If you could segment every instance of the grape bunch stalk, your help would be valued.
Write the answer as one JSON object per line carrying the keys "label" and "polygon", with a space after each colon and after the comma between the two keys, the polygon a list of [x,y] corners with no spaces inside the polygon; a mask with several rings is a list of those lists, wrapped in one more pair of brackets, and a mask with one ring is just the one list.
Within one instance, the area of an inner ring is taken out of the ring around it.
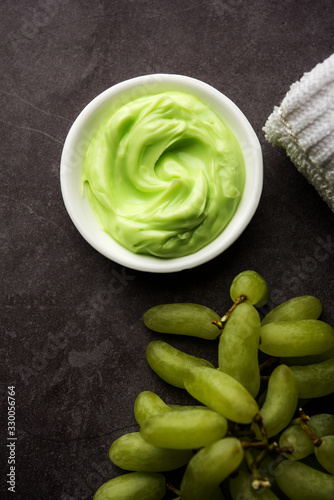
{"label": "grape bunch stalk", "polygon": [[[324,413],[308,416],[300,406],[302,401],[334,394],[334,329],[319,318],[322,311],[321,301],[312,296],[295,297],[277,306],[261,320],[258,310],[265,305],[269,297],[268,287],[263,277],[255,271],[247,270],[237,275],[231,284],[230,293],[233,304],[222,317],[208,307],[199,304],[179,303],[157,305],[145,312],[143,319],[146,326],[154,332],[198,337],[218,342],[218,367],[208,361],[181,351],[164,341],[154,340],[147,345],[146,358],[151,368],[165,382],[188,392],[194,400],[193,405],[166,404],[155,392],[143,391],[137,397],[134,404],[134,414],[139,430],[123,435],[111,444],[108,457],[117,466],[127,472],[104,483],[94,495],[94,500],[161,500],[168,490],[176,495],[175,500],[250,500],[258,499],[325,500],[334,499],[334,415]],[[182,470],[182,478],[179,485],[169,484],[164,473],[177,469]],[[259,351],[266,359],[259,364]],[[263,377],[263,369],[270,371]]]}

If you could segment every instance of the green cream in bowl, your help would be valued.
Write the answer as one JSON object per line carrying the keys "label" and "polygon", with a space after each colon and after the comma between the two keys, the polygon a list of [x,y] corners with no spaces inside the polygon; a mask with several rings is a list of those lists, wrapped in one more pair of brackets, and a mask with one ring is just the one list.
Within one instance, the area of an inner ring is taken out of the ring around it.
{"label": "green cream in bowl", "polygon": [[258,204],[262,187],[262,154],[256,135],[241,111],[227,98],[207,84],[191,78],[178,75],[148,75],[123,82],[102,93],[85,108],[74,123],[65,142],[61,163],[61,186],[65,205],[74,223],[86,240],[105,256],[127,267],[150,272],[171,272],[193,267],[212,259],[233,243],[249,222]]}
{"label": "green cream in bowl", "polygon": [[173,91],[140,97],[122,106],[108,117],[99,127],[88,146],[83,159],[83,183],[90,203],[102,228],[123,246],[133,252],[167,258],[176,258],[194,253],[215,239],[231,220],[240,201],[244,185],[244,163],[241,150],[233,134],[220,118],[204,103],[192,95]]}

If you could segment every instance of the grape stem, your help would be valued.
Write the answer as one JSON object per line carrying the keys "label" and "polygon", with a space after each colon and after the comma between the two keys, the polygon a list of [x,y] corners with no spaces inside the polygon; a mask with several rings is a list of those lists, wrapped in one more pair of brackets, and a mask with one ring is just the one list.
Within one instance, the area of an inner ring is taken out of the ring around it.
{"label": "grape stem", "polygon": [[304,410],[301,408],[299,408],[299,422],[301,426],[309,436],[311,438],[312,442],[315,447],[319,447],[322,443],[323,440],[314,433],[307,424],[309,420],[309,416],[305,414]]}
{"label": "grape stem", "polygon": [[266,367],[276,363],[280,360],[278,359],[280,358],[272,356],[259,365],[260,370],[261,370]]}
{"label": "grape stem", "polygon": [[261,486],[266,488],[271,487],[270,481],[266,478],[261,475],[259,471],[259,466],[261,462],[265,457],[267,453],[263,454],[267,450],[263,450],[256,459],[254,459],[250,451],[251,450],[245,450],[245,458],[253,477],[252,480],[252,485],[253,489],[258,490]]}
{"label": "grape stem", "polygon": [[231,307],[222,317],[220,321],[215,320],[211,322],[214,324],[221,330],[223,329],[226,323],[230,316],[239,304],[246,301],[247,299],[248,298],[244,295],[240,295],[235,301]]}
{"label": "grape stem", "polygon": [[171,483],[167,482],[166,483],[166,490],[169,490],[176,494],[177,496],[181,498],[181,492],[174,487]]}
{"label": "grape stem", "polygon": [[241,444],[242,446],[245,450],[253,448],[262,448],[262,449],[266,447],[266,446],[263,441],[249,442],[251,441],[241,441]]}
{"label": "grape stem", "polygon": [[[262,487],[266,488],[271,486],[270,481],[265,477],[260,474],[259,469],[261,462],[265,459],[267,455],[273,452],[277,455],[277,457],[283,453],[292,453],[293,449],[291,446],[279,447],[277,442],[269,443],[266,429],[263,423],[263,419],[259,413],[252,419],[258,426],[262,436],[262,440],[254,442],[242,441],[241,444],[245,451],[245,458],[253,477],[252,484],[253,489],[257,490]],[[261,449],[260,453],[254,459],[250,449]]]}
{"label": "grape stem", "polygon": [[263,420],[262,416],[258,413],[254,416],[253,420],[255,424],[259,427],[260,432],[262,436],[262,442],[264,445],[268,445],[268,438],[266,429],[264,425],[263,424]]}
{"label": "grape stem", "polygon": [[294,452],[294,448],[291,446],[288,445],[283,447],[278,447],[278,445],[275,449],[275,452],[278,454],[280,454],[280,457],[277,458],[281,461],[284,457],[282,457],[283,452],[284,453],[288,454],[292,454]]}
{"label": "grape stem", "polygon": [[[263,420],[261,415],[258,412],[253,419],[254,423],[258,426],[262,436],[262,440],[257,442],[240,442],[245,450],[245,457],[248,464],[253,477],[252,482],[252,486],[256,491],[261,487],[270,487],[271,485],[268,479],[264,477],[262,477],[259,471],[259,466],[262,461],[267,455],[272,447],[272,445],[269,446],[267,432],[263,424]],[[251,448],[262,448],[262,450],[256,458],[254,459],[250,451]]]}

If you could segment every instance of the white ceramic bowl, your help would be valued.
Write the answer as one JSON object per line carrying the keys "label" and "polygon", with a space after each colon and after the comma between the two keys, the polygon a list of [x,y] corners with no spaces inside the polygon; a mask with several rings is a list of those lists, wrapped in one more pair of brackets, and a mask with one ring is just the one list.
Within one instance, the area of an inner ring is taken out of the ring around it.
{"label": "white ceramic bowl", "polygon": [[[116,84],[93,99],[81,112],[73,124],[67,136],[62,152],[60,177],[62,194],[65,206],[74,224],[85,240],[104,256],[125,267],[146,272],[161,273],[168,273],[196,267],[216,257],[229,247],[242,233],[254,215],[261,196],[263,180],[263,172],[262,151],[256,134],[245,116],[233,102],[219,91],[209,85],[191,77],[169,74],[152,74],[138,77]],[[178,258],[165,259],[133,253],[122,246],[101,229],[86,196],[82,194],[81,183],[82,162],[85,150],[94,132],[102,120],[110,114],[110,104],[118,106],[143,95],[167,90],[178,90],[192,94],[200,99],[213,109],[233,132],[243,152],[246,174],[244,191],[234,216],[228,225],[216,239],[205,247],[193,254]]]}

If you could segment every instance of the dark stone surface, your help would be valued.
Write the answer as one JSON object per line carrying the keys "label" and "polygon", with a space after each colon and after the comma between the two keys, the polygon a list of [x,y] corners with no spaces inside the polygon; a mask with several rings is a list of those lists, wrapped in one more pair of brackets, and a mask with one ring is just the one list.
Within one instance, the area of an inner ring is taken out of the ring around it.
{"label": "dark stone surface", "polygon": [[[182,390],[168,387],[152,373],[145,360],[146,345],[154,338],[167,338],[148,331],[142,323],[143,312],[154,304],[176,301],[199,302],[223,313],[230,304],[229,286],[235,274],[247,268],[256,269],[266,278],[271,290],[269,308],[295,295],[310,294],[317,296],[323,303],[323,319],[334,325],[333,294],[333,215],[314,189],[298,172],[283,152],[275,149],[264,139],[262,128],[274,105],[278,105],[292,83],[332,53],[334,9],[332,0],[284,0],[279,2],[235,0],[221,1],[132,0],[114,1],[61,0],[17,1],[2,0],[0,8],[1,182],[1,270],[0,299],[2,348],[1,361],[1,445],[7,462],[7,385],[15,384],[17,413],[16,494],[8,493],[5,474],[1,478],[1,498],[44,500],[89,500],[103,482],[120,472],[108,461],[108,449],[113,440],[123,434],[137,429],[133,415],[133,402],[141,390],[154,390],[169,403],[181,403],[189,400]],[[108,87],[129,77],[158,72],[185,74],[203,80],[223,92],[239,106],[251,122],[263,146],[264,166],[264,188],[259,208],[245,232],[225,253],[200,268],[170,275],[152,275],[125,269],[101,256],[84,241],[71,222],[63,205],[59,183],[59,165],[62,146],[72,122],[89,101]],[[185,351],[216,361],[216,343],[180,338],[166,339]],[[333,411],[333,398],[324,398],[319,408]],[[322,242],[332,243],[327,249],[319,250]]]}

